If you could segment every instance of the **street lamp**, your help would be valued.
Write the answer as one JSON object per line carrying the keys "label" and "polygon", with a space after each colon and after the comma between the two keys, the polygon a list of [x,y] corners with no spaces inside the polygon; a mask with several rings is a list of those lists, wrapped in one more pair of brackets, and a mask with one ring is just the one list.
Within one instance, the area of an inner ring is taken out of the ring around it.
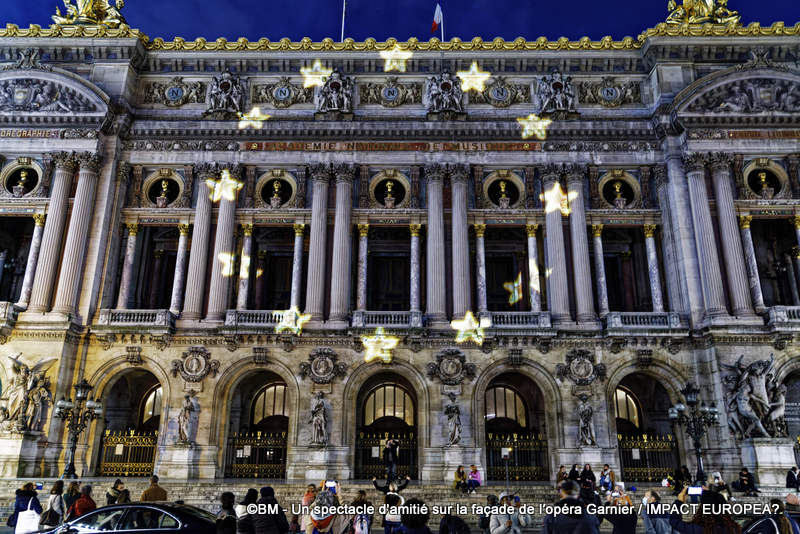
{"label": "street lamp", "polygon": [[685,426],[687,434],[692,438],[697,462],[696,480],[702,482],[706,479],[703,467],[702,456],[701,439],[706,433],[709,427],[719,425],[719,413],[714,404],[706,405],[702,401],[698,407],[698,395],[700,390],[690,381],[681,392],[685,398],[686,404],[678,403],[669,408],[668,413],[669,417],[672,421]]}
{"label": "street lamp", "polygon": [[63,398],[56,403],[56,417],[65,421],[69,435],[69,447],[65,458],[67,463],[64,471],[63,478],[77,478],[75,470],[74,459],[79,435],[84,431],[90,422],[102,414],[102,406],[100,402],[93,401],[89,396],[93,388],[84,378],[74,386],[75,392],[75,401]]}

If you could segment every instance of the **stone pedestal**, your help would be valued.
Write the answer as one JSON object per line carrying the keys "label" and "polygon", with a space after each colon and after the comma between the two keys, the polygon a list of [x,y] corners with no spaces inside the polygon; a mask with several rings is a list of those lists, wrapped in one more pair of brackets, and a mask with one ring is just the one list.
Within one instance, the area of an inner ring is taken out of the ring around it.
{"label": "stone pedestal", "polygon": [[28,477],[39,475],[40,448],[44,448],[46,442],[42,432],[26,432],[22,433],[0,433],[0,474],[5,478]]}
{"label": "stone pedestal", "polygon": [[[419,470],[418,471],[418,479],[424,482],[440,483],[445,469],[445,452],[443,448],[439,447],[422,448],[422,457],[418,459]],[[449,479],[452,483],[452,472]]]}
{"label": "stone pedestal", "polygon": [[287,480],[304,480],[316,483],[324,479],[347,480],[352,477],[352,470],[349,459],[349,448],[342,446],[328,446],[326,447],[293,447],[292,456],[287,463]]}
{"label": "stone pedestal", "polygon": [[741,442],[741,454],[742,464],[754,473],[758,485],[765,485],[784,486],[786,471],[796,464],[792,438],[752,438]]}
{"label": "stone pedestal", "polygon": [[166,450],[160,452],[170,459],[159,462],[158,475],[163,478],[182,479],[213,478],[215,474],[215,466],[214,459],[216,447],[201,446],[193,442],[186,443],[182,442],[177,442]]}
{"label": "stone pedestal", "polygon": [[444,448],[444,467],[441,480],[445,483],[453,483],[454,474],[459,465],[464,466],[465,472],[469,472],[472,464],[476,465],[482,477],[482,480],[486,480],[486,474],[481,464],[481,449],[473,447],[463,447],[457,445]]}

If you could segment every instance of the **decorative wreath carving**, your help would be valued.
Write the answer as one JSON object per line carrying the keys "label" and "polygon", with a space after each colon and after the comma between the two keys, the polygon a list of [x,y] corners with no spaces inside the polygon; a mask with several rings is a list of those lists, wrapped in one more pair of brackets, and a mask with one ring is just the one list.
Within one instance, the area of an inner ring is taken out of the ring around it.
{"label": "decorative wreath carving", "polygon": [[175,378],[179,373],[185,381],[194,383],[202,381],[209,373],[212,377],[216,377],[219,369],[220,361],[210,359],[210,352],[205,348],[201,346],[193,346],[182,354],[182,359],[172,361],[172,373]]}
{"label": "decorative wreath carving", "polygon": [[458,385],[462,383],[465,378],[471,379],[475,377],[477,369],[475,363],[467,363],[465,356],[460,350],[453,348],[446,348],[436,354],[436,361],[432,362],[427,365],[427,373],[430,378],[438,378],[444,385]]}
{"label": "decorative wreath carving", "polygon": [[556,367],[556,377],[560,379],[568,378],[577,385],[589,385],[597,379],[604,379],[606,375],[606,366],[603,364],[596,364],[594,354],[587,350],[583,349],[574,349],[566,354],[566,363],[559,363]]}
{"label": "decorative wreath carving", "polygon": [[346,364],[337,362],[338,356],[331,348],[315,348],[309,355],[308,362],[300,362],[300,377],[310,377],[313,382],[317,384],[329,384],[338,376],[345,376],[347,367]]}

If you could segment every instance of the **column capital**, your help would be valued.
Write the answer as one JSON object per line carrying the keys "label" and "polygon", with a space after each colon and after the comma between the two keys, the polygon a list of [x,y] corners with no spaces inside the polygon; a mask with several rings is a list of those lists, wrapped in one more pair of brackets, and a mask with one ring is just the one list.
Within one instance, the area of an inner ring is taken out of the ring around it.
{"label": "column capital", "polygon": [[78,155],[78,159],[79,165],[81,170],[87,170],[96,173],[99,171],[100,164],[101,162],[101,158],[99,154],[92,152],[85,152]]}
{"label": "column capital", "polygon": [[564,171],[567,177],[567,182],[570,183],[578,182],[582,183],[587,172],[587,165],[581,164],[572,163],[564,165]]}
{"label": "column capital", "polygon": [[182,224],[178,224],[178,230],[180,235],[183,236],[188,236],[189,232],[189,224],[180,223]]}
{"label": "column capital", "polygon": [[74,152],[65,152],[57,152],[53,154],[52,159],[56,169],[62,169],[70,172],[74,172],[78,166],[78,158]]}
{"label": "column capital", "polygon": [[246,224],[242,224],[242,225],[244,236],[252,236],[253,230],[254,225],[251,223],[244,223]]}
{"label": "column capital", "polygon": [[733,163],[734,157],[732,154],[723,152],[716,152],[708,155],[708,161],[713,171],[729,171]]}
{"label": "column capital", "polygon": [[604,226],[603,224],[594,224],[591,226],[592,230],[593,237],[601,237]]}
{"label": "column capital", "polygon": [[525,228],[526,230],[527,237],[536,237],[537,232],[539,227],[539,224],[533,223],[535,224],[526,224]]}
{"label": "column capital", "polygon": [[127,162],[121,162],[117,167],[116,177],[118,182],[125,182],[129,181],[131,177],[132,169],[131,165]]}
{"label": "column capital", "polygon": [[658,189],[667,184],[668,180],[668,176],[667,169],[665,165],[656,165],[653,169],[653,175],[655,182],[656,188]]}
{"label": "column capital", "polygon": [[304,236],[305,224],[301,223],[295,223],[293,226],[295,236]]}
{"label": "column capital", "polygon": [[37,213],[32,215],[35,223],[35,226],[44,226],[46,215],[43,213]]}
{"label": "column capital", "polygon": [[427,165],[424,167],[425,173],[425,179],[429,182],[441,182],[445,173],[444,169],[441,165],[437,164],[433,164],[431,165]]}
{"label": "column capital", "polygon": [[140,227],[137,223],[126,223],[126,227],[128,231],[128,235],[131,236],[136,236],[138,232]]}
{"label": "column capital", "polygon": [[309,173],[313,182],[323,182],[328,183],[331,177],[332,171],[330,164],[317,164],[309,166]]}
{"label": "column capital", "polygon": [[413,223],[409,225],[410,233],[412,237],[419,237],[421,231],[422,225],[420,224]]}
{"label": "column capital", "polygon": [[214,177],[219,174],[220,170],[216,164],[210,163],[199,163],[194,166],[194,170],[195,174],[200,180],[204,181],[207,179]]}
{"label": "column capital", "polygon": [[351,184],[353,183],[356,171],[356,166],[347,164],[340,164],[333,166],[332,170],[335,177],[336,183],[346,183]]}
{"label": "column capital", "polygon": [[796,246],[792,247],[792,257],[798,259],[800,259],[800,246]]}
{"label": "column capital", "polygon": [[752,221],[752,216],[748,215],[741,215],[738,217],[739,225],[740,229],[749,229]]}
{"label": "column capital", "polygon": [[547,185],[558,181],[563,173],[563,169],[561,165],[553,163],[550,163],[540,168],[541,175],[543,184]]}
{"label": "column capital", "polygon": [[154,251],[154,256],[157,258],[163,257],[165,252],[163,249],[158,249]]}
{"label": "column capital", "polygon": [[465,183],[469,176],[469,165],[452,165],[447,168],[450,178],[451,182],[456,183]]}
{"label": "column capital", "polygon": [[796,230],[800,230],[800,215],[796,215],[792,217],[792,223],[794,227]]}
{"label": "column capital", "polygon": [[686,172],[702,172],[705,170],[705,166],[707,162],[707,159],[705,155],[701,153],[689,153],[684,156],[682,160]]}
{"label": "column capital", "polygon": [[658,225],[654,224],[644,224],[643,227],[644,234],[646,238],[653,238]]}
{"label": "column capital", "polygon": [[357,227],[358,227],[359,237],[366,237],[368,236],[369,228],[369,224],[358,224]]}
{"label": "column capital", "polygon": [[486,224],[473,224],[476,236],[476,237],[483,238],[485,234],[486,228]]}

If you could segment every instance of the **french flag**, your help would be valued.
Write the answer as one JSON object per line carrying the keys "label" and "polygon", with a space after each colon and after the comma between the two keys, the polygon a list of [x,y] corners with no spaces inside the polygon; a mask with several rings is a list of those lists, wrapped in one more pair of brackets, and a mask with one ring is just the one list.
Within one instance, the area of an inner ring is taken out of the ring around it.
{"label": "french flag", "polygon": [[436,6],[433,20],[431,33],[436,33],[436,32],[442,24],[443,20],[443,15],[441,7],[439,3],[437,2]]}

